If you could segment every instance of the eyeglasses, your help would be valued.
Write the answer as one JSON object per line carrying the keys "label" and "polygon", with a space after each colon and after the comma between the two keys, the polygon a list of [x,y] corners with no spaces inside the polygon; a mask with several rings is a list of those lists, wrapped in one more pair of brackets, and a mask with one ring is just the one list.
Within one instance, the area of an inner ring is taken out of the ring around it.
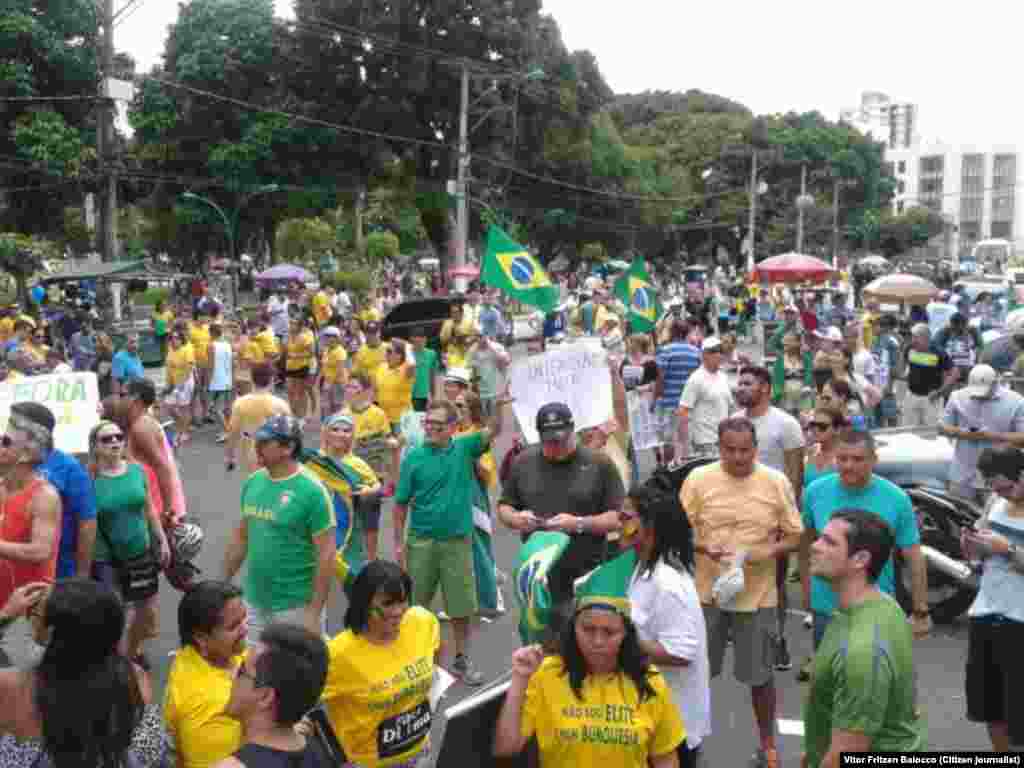
{"label": "eyeglasses", "polygon": [[120,433],[110,433],[98,437],[98,443],[105,445],[123,444],[124,436]]}

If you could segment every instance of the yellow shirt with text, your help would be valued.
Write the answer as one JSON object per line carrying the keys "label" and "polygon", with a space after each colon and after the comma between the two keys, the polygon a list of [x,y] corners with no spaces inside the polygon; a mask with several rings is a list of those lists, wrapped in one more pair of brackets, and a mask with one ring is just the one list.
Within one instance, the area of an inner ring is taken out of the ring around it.
{"label": "yellow shirt with text", "polygon": [[[783,473],[757,463],[752,474],[744,478],[735,478],[725,473],[719,461],[696,469],[687,477],[680,491],[680,501],[689,518],[694,534],[694,544],[704,549],[708,547],[727,546],[737,552],[775,541],[778,534],[789,535],[803,533],[803,526],[791,483]],[[744,589],[737,597],[732,611],[751,612],[761,608],[775,608],[778,604],[778,592],[776,586],[776,560],[771,560],[744,564]],[[702,605],[712,605],[712,585],[728,566],[697,552],[695,559],[695,583]]]}
{"label": "yellow shirt with text", "polygon": [[302,331],[298,336],[289,337],[286,347],[286,371],[296,371],[308,368],[312,373],[315,350],[315,337],[312,331],[307,329]]}
{"label": "yellow shirt with text", "polygon": [[209,353],[209,348],[211,341],[209,330],[209,326],[205,323],[190,322],[188,330],[189,339],[194,351],[196,365],[203,368],[210,368]]}
{"label": "yellow shirt with text", "polygon": [[[233,670],[223,669],[211,665],[190,645],[178,650],[169,672],[164,701],[164,720],[176,747],[178,768],[207,768],[235,752],[242,744],[242,727],[240,722],[225,715],[224,710],[230,698],[234,675]],[[232,667],[237,666],[243,658],[240,654],[232,659]]]}
{"label": "yellow shirt with text", "polygon": [[350,761],[364,768],[380,768],[406,761],[423,751],[429,742],[431,715],[428,698],[435,670],[435,655],[440,647],[440,627],[437,619],[429,610],[413,606],[403,616],[397,640],[388,645],[377,645],[348,629],[330,641],[328,674],[322,698],[330,721]]}
{"label": "yellow shirt with text", "polygon": [[397,424],[403,414],[412,408],[412,388],[415,378],[408,375],[405,364],[393,369],[388,363],[378,367],[375,374],[376,401],[380,407],[386,413],[392,424]]}
{"label": "yellow shirt with text", "polygon": [[322,354],[322,360],[321,367],[324,382],[328,384],[337,384],[345,382],[345,364],[348,358],[348,355],[343,345],[339,344],[333,348],[325,349]]}
{"label": "yellow shirt with text", "polygon": [[187,380],[195,364],[195,354],[191,344],[185,344],[175,349],[169,349],[165,363],[167,383],[172,386],[177,386]]}
{"label": "yellow shirt with text", "polygon": [[685,738],[685,730],[677,707],[661,674],[653,670],[648,679],[656,695],[641,702],[639,692],[632,680],[620,673],[612,675],[587,675],[582,684],[582,699],[575,697],[560,656],[548,656],[532,676],[528,684],[522,711],[521,734],[528,738],[536,735],[542,768],[648,768],[650,758],[672,753]]}
{"label": "yellow shirt with text", "polygon": [[353,357],[352,373],[362,373],[370,377],[371,381],[373,380],[376,370],[385,360],[386,349],[385,344],[381,343],[376,347],[371,347],[366,344],[362,344]]}

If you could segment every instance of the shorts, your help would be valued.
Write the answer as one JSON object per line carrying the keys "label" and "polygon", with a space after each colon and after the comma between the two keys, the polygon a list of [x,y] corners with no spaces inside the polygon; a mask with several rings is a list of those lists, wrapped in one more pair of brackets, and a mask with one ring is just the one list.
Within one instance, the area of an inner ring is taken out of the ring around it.
{"label": "shorts", "polygon": [[[304,626],[304,615],[305,609],[304,605],[280,611],[264,611],[255,607],[243,599],[247,612],[247,632],[250,644],[258,641],[261,633],[270,623],[281,623]],[[322,611],[320,618],[320,633],[326,637],[326,612]]]}
{"label": "shorts", "polygon": [[414,411],[418,413],[422,413],[426,412],[428,402],[430,398],[412,398],[413,407]]}
{"label": "shorts", "polygon": [[369,531],[376,532],[380,530],[380,525],[382,502],[380,495],[375,495],[364,497],[362,496],[356,497],[356,513],[362,515],[364,522],[364,530]]}
{"label": "shorts", "polygon": [[1024,641],[1024,623],[997,617],[970,618],[968,629],[968,645],[965,678],[965,689],[967,704],[967,719],[973,722],[1008,722],[1010,744],[1017,747],[1024,745],[1024,710],[1017,699],[1024,684],[1024,675],[1016,657]]}
{"label": "shorts", "polygon": [[185,381],[175,386],[172,390],[170,394],[166,396],[165,403],[170,406],[179,407],[186,407],[191,404],[195,393],[196,384],[196,380],[194,376],[189,376]]}
{"label": "shorts", "polygon": [[310,366],[306,366],[295,370],[286,370],[285,373],[286,378],[293,379],[306,379],[311,375]]}
{"label": "shorts", "polygon": [[691,749],[687,744],[685,739],[679,746],[676,751],[679,768],[698,768],[700,762],[701,744]]}
{"label": "shorts", "polygon": [[738,682],[755,687],[763,686],[773,679],[776,646],[777,612],[775,608],[762,608],[752,612],[723,611],[715,606],[703,605],[703,610],[707,627],[708,647],[711,678],[717,677],[722,671],[726,646],[731,635],[733,643],[734,675]]}
{"label": "shorts", "polygon": [[413,604],[429,609],[440,584],[442,592],[445,611],[452,620],[472,617],[479,611],[475,577],[471,535],[452,539],[438,540],[419,537],[410,531],[406,540],[406,563],[413,586]]}
{"label": "shorts", "polygon": [[231,390],[211,390],[209,393],[210,407],[214,407],[218,402],[222,402],[226,408],[232,394]]}
{"label": "shorts", "polygon": [[666,444],[671,445],[676,442],[679,428],[679,414],[677,408],[668,408],[660,405],[656,407],[655,415],[658,425],[659,439]]}
{"label": "shorts", "polygon": [[496,407],[497,397],[493,397],[485,398],[481,397],[481,414],[484,421],[489,422],[495,415],[497,407]]}
{"label": "shorts", "polygon": [[335,402],[340,403],[344,402],[345,396],[345,388],[343,384],[337,383],[330,383],[328,382],[323,385],[322,389],[324,397],[332,398]]}

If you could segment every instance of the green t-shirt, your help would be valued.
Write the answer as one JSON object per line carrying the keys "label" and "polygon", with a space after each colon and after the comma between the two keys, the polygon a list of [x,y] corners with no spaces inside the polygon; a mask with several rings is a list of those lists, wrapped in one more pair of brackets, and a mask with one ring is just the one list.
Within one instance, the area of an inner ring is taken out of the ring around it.
{"label": "green t-shirt", "polygon": [[912,654],[912,632],[904,612],[890,596],[882,595],[849,608],[837,610],[814,657],[811,682],[804,712],[805,726],[804,749],[810,766],[818,766],[828,751],[833,729],[858,732],[870,736],[872,751],[923,751],[926,747],[927,729],[925,719],[918,709],[915,673]]}
{"label": "green t-shirt", "polygon": [[125,472],[118,476],[109,476],[98,473],[94,481],[98,528],[93,560],[100,562],[124,561],[142,555],[150,546],[148,521],[146,515],[147,487],[145,471],[139,464],[129,463]]}
{"label": "green t-shirt", "polygon": [[438,370],[439,366],[437,352],[425,346],[423,350],[414,351],[416,363],[416,370],[412,393],[413,398],[421,399],[430,397],[431,374]]}
{"label": "green t-shirt", "polygon": [[285,479],[273,480],[264,468],[256,472],[243,483],[241,498],[242,517],[246,520],[248,544],[243,590],[246,602],[262,612],[277,612],[303,606],[312,599],[318,560],[318,553],[314,538],[335,527],[333,504],[327,490],[308,469],[300,467],[295,473]]}
{"label": "green t-shirt", "polygon": [[444,450],[427,442],[409,451],[402,462],[395,497],[396,503],[410,505],[409,530],[418,536],[438,540],[450,539],[470,535],[473,527],[472,504],[477,483],[473,465],[488,447],[479,433],[453,438]]}

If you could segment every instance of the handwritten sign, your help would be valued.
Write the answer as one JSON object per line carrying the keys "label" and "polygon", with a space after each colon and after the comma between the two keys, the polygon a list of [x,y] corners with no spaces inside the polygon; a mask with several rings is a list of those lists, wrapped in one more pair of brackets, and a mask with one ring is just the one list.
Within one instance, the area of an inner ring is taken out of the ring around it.
{"label": "handwritten sign", "polygon": [[0,383],[0,427],[5,429],[11,405],[20,402],[30,401],[39,403],[48,407],[56,419],[54,438],[55,447],[68,453],[88,453],[88,434],[99,421],[98,407],[100,401],[96,374],[89,372],[58,374],[23,378],[10,382]]}
{"label": "handwritten sign", "polygon": [[553,402],[565,403],[572,410],[576,431],[598,426],[610,420],[613,414],[611,378],[607,355],[598,342],[584,341],[560,345],[556,349],[519,361],[512,366],[509,377],[511,395],[515,398],[513,408],[521,429],[528,443],[536,443],[540,440],[535,427],[537,413],[542,405]]}
{"label": "handwritten sign", "polygon": [[644,450],[662,445],[664,442],[661,438],[661,425],[657,413],[652,413],[650,407],[653,396],[649,393],[645,394],[629,391],[627,395],[627,404],[630,424],[633,440],[634,450]]}

